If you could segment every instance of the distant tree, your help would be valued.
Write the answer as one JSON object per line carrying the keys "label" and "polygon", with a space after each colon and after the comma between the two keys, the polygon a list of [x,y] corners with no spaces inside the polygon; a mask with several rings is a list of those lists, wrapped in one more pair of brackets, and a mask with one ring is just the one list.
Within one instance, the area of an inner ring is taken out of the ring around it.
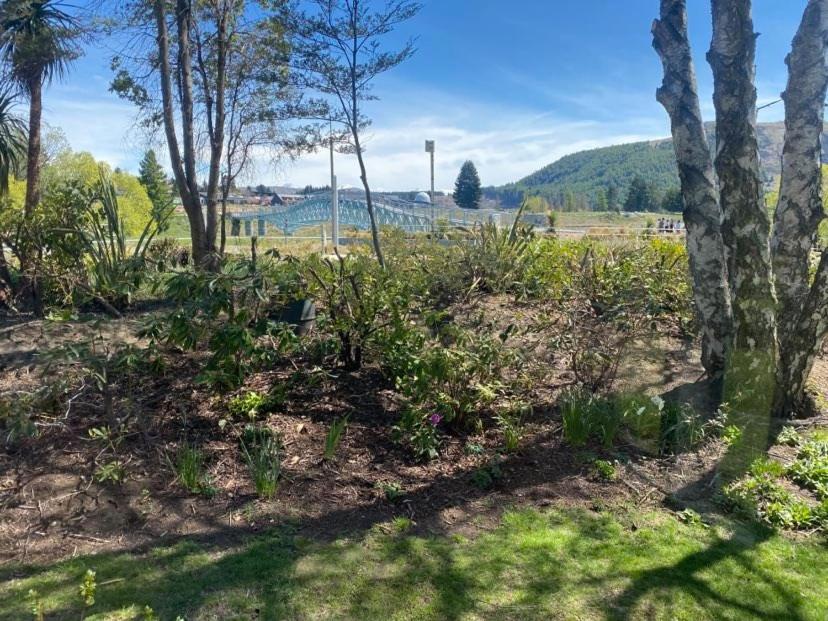
{"label": "distant tree", "polygon": [[600,189],[596,192],[593,210],[601,212],[605,212],[609,210],[608,203],[607,193],[605,189]]}
{"label": "distant tree", "polygon": [[658,204],[651,186],[646,180],[641,177],[635,177],[631,183],[624,206],[624,210],[628,212],[648,212],[658,210]]}
{"label": "distant tree", "polygon": [[153,212],[161,222],[162,216],[170,211],[174,203],[171,185],[153,150],[148,150],[139,166],[139,181],[146,191],[149,198],[153,205]]}
{"label": "distant tree", "polygon": [[550,204],[543,196],[531,196],[526,198],[524,204],[524,211],[528,213],[546,214],[550,209]]}
{"label": "distant tree", "polygon": [[262,184],[260,184],[256,186],[255,191],[259,196],[264,196],[268,191],[268,187]]}
{"label": "distant tree", "polygon": [[414,17],[421,8],[420,3],[412,0],[388,0],[382,3],[374,3],[367,0],[313,0],[307,3],[314,8],[313,13],[301,13],[293,26],[295,36],[292,49],[294,56],[293,67],[298,76],[300,87],[313,90],[324,96],[330,105],[328,117],[330,121],[344,127],[350,140],[348,146],[357,158],[370,221],[373,247],[379,264],[385,267],[367,172],[361,135],[370,122],[363,109],[362,102],[376,98],[371,89],[373,80],[411,58],[415,51],[413,41],[409,40],[395,51],[382,51],[381,41],[399,25]]}
{"label": "distant tree", "polygon": [[478,172],[472,161],[466,161],[462,166],[456,181],[453,197],[458,206],[465,209],[478,209],[482,195],[481,184]]}
{"label": "distant tree", "polygon": [[619,193],[617,185],[612,183],[607,186],[606,191],[607,207],[609,211],[620,211],[620,206]]}
{"label": "distant tree", "polygon": [[682,194],[680,190],[671,187],[664,195],[661,202],[661,209],[666,212],[675,213],[680,213],[684,211],[684,204]]}
{"label": "distant tree", "polygon": [[571,190],[566,190],[564,193],[563,200],[562,202],[564,211],[571,212],[576,211],[576,198],[574,194]]}

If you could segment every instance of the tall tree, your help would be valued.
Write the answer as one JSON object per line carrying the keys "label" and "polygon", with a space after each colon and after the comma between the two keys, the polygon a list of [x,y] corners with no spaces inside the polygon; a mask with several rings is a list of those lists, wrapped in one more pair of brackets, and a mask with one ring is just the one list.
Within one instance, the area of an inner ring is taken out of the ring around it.
{"label": "tall tree", "polygon": [[[65,3],[60,0],[5,0],[0,7],[0,57],[7,76],[29,99],[28,137],[26,178],[27,184],[24,205],[24,222],[28,222],[40,200],[42,102],[43,90],[52,80],[62,78],[66,73],[71,62],[80,55],[78,41],[81,31],[78,21],[67,12]],[[30,262],[31,257],[26,253],[22,257],[23,285],[31,296],[35,312],[42,314],[37,277]]]}
{"label": "tall tree", "polygon": [[328,119],[345,127],[349,138],[349,148],[356,156],[365,193],[374,250],[380,265],[385,266],[365,160],[362,133],[371,124],[365,115],[362,105],[366,100],[376,99],[371,90],[374,79],[401,64],[414,54],[415,49],[411,39],[396,51],[383,51],[381,41],[398,26],[414,17],[421,8],[420,3],[412,0],[388,0],[382,9],[374,11],[370,0],[310,0],[314,12],[301,14],[294,24],[296,39],[294,43],[295,66],[301,69],[298,77],[302,86],[315,90],[327,99],[330,105]]}
{"label": "tall tree", "polygon": [[655,211],[658,207],[652,186],[642,177],[635,177],[630,185],[624,205],[624,210],[628,212],[646,212]]}
{"label": "tall tree", "polygon": [[466,161],[462,166],[455,183],[455,187],[453,197],[458,206],[465,209],[478,209],[482,194],[480,177],[476,168],[472,161]]}
{"label": "tall tree", "polygon": [[612,183],[607,186],[606,192],[607,202],[607,208],[611,211],[620,211],[620,205],[618,187],[616,184]]}
{"label": "tall tree", "polygon": [[813,280],[808,270],[818,224],[825,218],[821,193],[820,143],[828,78],[828,0],[809,0],[788,58],[789,78],[785,94],[785,137],[781,191],[772,233],[761,187],[756,129],[755,44],[750,0],[716,0],[712,1],[714,31],[709,60],[714,72],[717,154],[714,165],[705,138],[688,33],[686,0],[661,0],[661,16],[653,26],[654,44],[664,64],[665,78],[657,96],[670,115],[682,185],[695,299],[705,331],[705,367],[712,376],[724,376],[725,396],[748,404],[754,415],[791,414],[809,409],[804,388],[817,351],[828,332],[828,253],[824,253]]}
{"label": "tall tree", "polygon": [[[162,127],[170,155],[174,182],[189,221],[194,260],[203,267],[215,267],[223,250],[225,201],[234,182],[253,162],[255,152],[304,143],[309,131],[305,126],[283,132],[283,123],[301,115],[306,108],[297,89],[287,89],[289,51],[284,23],[289,13],[284,0],[261,1],[266,7],[285,9],[266,16],[252,0],[174,0],[151,0],[152,14],[147,9],[148,0],[132,0],[114,27],[131,29],[131,48],[113,60],[114,78],[110,89],[138,106],[143,122],[151,130]],[[199,169],[205,163],[206,179]],[[218,246],[219,221],[222,241]]]}
{"label": "tall tree", "polygon": [[153,205],[153,212],[160,221],[162,215],[168,213],[174,203],[172,190],[170,183],[153,150],[147,150],[139,166],[139,181],[146,191],[149,198]]}

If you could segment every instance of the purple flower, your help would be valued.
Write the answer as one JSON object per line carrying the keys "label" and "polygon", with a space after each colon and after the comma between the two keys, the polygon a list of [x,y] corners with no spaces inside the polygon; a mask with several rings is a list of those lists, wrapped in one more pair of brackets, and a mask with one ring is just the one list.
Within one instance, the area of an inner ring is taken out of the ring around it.
{"label": "purple flower", "polygon": [[436,427],[442,420],[443,416],[438,413],[434,413],[430,416],[429,416],[428,420],[432,425]]}

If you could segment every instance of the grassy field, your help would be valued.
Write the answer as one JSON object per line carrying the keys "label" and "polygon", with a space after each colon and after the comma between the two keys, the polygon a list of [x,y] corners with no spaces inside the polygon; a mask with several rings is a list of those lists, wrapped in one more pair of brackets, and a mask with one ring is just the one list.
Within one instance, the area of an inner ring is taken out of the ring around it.
{"label": "grassy field", "polygon": [[325,619],[522,619],[828,619],[828,553],[824,540],[796,542],[757,527],[724,520],[708,526],[691,519],[688,524],[664,510],[603,512],[569,509],[540,512],[530,510],[508,513],[498,528],[469,540],[458,536],[422,538],[405,535],[407,521],[402,518],[359,537],[323,543],[302,539],[285,527],[234,548],[184,542],[138,554],[114,554],[72,559],[47,568],[7,566],[0,571],[0,619],[31,619],[25,596],[30,589],[38,590],[48,619],[79,619],[83,608],[78,590],[86,569],[94,569],[99,587],[85,619],[133,619],[149,604],[161,619]]}

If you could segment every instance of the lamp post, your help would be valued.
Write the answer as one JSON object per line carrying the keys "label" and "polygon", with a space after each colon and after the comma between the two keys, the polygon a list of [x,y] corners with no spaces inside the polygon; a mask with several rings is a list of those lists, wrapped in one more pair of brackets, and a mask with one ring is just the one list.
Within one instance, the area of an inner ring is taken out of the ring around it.
{"label": "lamp post", "polygon": [[330,142],[330,156],[331,178],[332,208],[332,228],[333,246],[335,253],[339,251],[339,202],[337,182],[334,165],[334,138],[331,131]]}
{"label": "lamp post", "polygon": [[430,154],[430,191],[431,215],[432,233],[435,229],[435,188],[434,190],[435,182],[434,180],[435,176],[434,172],[435,158],[435,141],[431,140],[426,140],[425,145],[425,151]]}

